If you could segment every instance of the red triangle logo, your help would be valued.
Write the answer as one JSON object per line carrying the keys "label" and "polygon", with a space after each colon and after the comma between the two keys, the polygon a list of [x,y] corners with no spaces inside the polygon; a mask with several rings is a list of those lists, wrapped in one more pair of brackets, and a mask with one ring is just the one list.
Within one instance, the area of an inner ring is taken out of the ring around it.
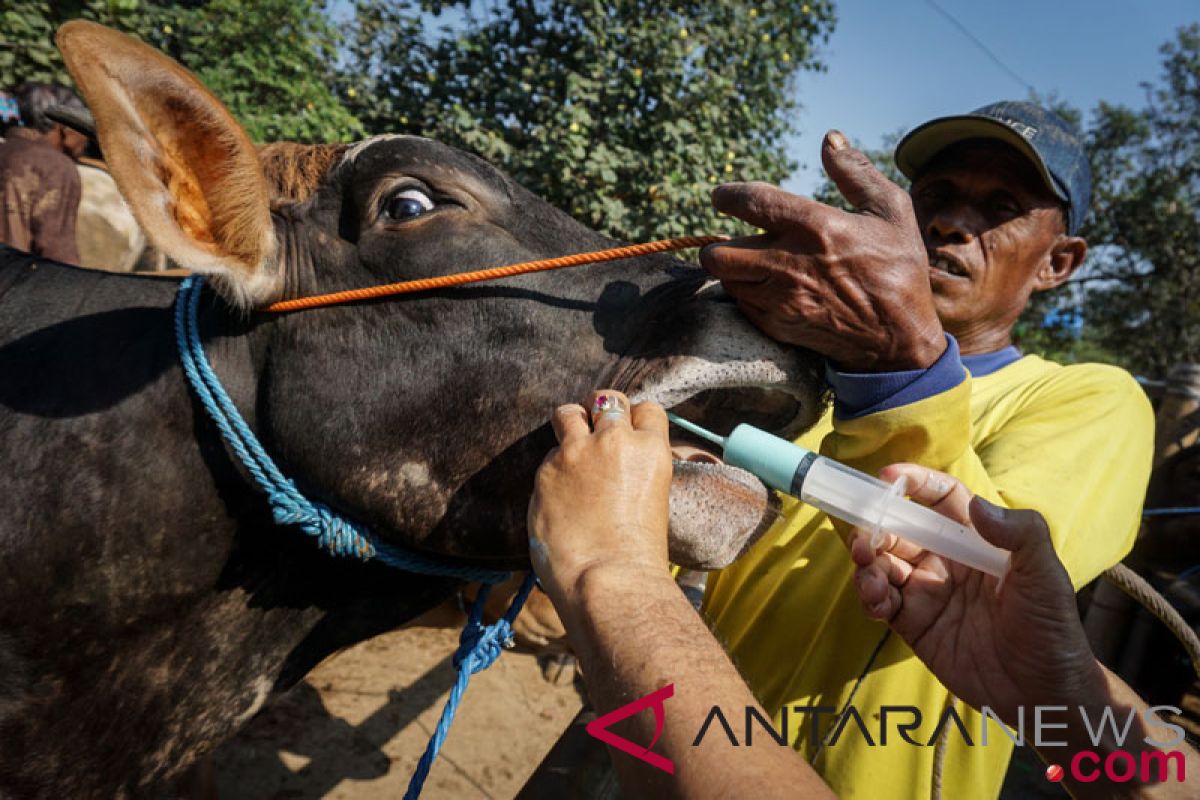
{"label": "red triangle logo", "polygon": [[[586,732],[599,740],[657,768],[673,775],[675,770],[673,761],[651,751],[661,735],[664,726],[665,716],[664,701],[674,695],[674,684],[668,684],[660,689],[595,719],[586,725]],[[640,712],[648,707],[653,710],[655,717],[655,734],[649,745],[643,747],[608,730],[610,726]]]}

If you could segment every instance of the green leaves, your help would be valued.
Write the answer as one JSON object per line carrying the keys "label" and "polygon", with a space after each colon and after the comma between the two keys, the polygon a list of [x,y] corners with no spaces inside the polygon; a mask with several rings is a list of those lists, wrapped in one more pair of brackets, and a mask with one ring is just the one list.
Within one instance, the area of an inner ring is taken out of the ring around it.
{"label": "green leaves", "polygon": [[9,85],[25,79],[68,81],[51,36],[61,22],[80,15],[134,34],[183,62],[224,101],[256,140],[343,141],[383,132],[422,134],[470,149],[511,172],[522,183],[591,226],[623,239],[638,240],[685,234],[744,230],[733,220],[716,216],[708,200],[713,184],[730,180],[780,181],[792,170],[783,143],[798,121],[793,80],[800,70],[822,68],[813,48],[828,37],[834,25],[833,0],[807,2],[656,3],[643,0],[580,3],[563,0],[515,0],[492,4],[406,0],[357,0],[351,16],[343,3],[332,6],[342,19],[339,30],[321,0],[194,0],[182,4],[160,0],[16,0],[4,14],[0,53],[0,82]]}
{"label": "green leaves", "polygon": [[1101,103],[1093,113],[1085,135],[1093,170],[1093,202],[1083,233],[1091,246],[1091,255],[1066,303],[1082,310],[1086,322],[1081,344],[1106,351],[1118,362],[1143,375],[1162,378],[1176,361],[1200,362],[1200,24],[1180,28],[1174,40],[1162,46],[1163,71],[1158,82],[1146,85],[1148,102],[1141,110]]}
{"label": "green leaves", "polygon": [[178,3],[153,0],[83,0],[79,2],[18,2],[3,15],[4,33],[0,35],[0,84],[11,86],[26,80],[71,83],[53,41],[53,32],[66,20],[82,16],[129,33],[169,53],[192,70],[235,114],[255,140],[348,141],[361,137],[362,127],[334,93],[339,34],[323,12],[322,4],[308,0],[209,0],[205,2]]}
{"label": "green leaves", "polygon": [[[715,216],[707,197],[714,183],[738,179],[780,180],[791,171],[784,149],[784,137],[795,128],[793,77],[799,70],[819,67],[812,48],[833,30],[832,3],[685,3],[664,4],[630,0],[600,3],[510,1],[480,12],[469,2],[422,4],[428,13],[451,9],[466,20],[449,35],[437,35],[434,24],[414,24],[418,4],[362,0],[348,34],[352,41],[348,72],[364,77],[354,111],[370,132],[408,130],[471,149],[507,168],[523,184],[586,223],[618,238],[639,240],[688,233],[739,230],[736,222]],[[437,81],[413,79],[433,71]]]}

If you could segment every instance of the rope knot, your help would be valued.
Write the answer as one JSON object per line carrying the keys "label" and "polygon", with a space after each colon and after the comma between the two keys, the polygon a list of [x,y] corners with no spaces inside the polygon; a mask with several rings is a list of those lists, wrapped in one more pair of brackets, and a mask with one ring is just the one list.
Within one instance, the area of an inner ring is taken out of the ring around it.
{"label": "rope knot", "polygon": [[491,625],[485,626],[477,622],[467,624],[460,636],[460,645],[453,657],[452,663],[457,670],[465,666],[474,674],[484,670],[497,660],[503,650],[513,646],[513,634],[510,622],[506,619],[501,619]]}
{"label": "rope knot", "polygon": [[289,480],[287,486],[274,488],[267,494],[274,521],[279,525],[297,525],[308,535],[316,539],[318,546],[337,556],[356,556],[366,560],[375,554],[374,548],[362,530],[356,525],[323,504],[309,501],[300,494]]}

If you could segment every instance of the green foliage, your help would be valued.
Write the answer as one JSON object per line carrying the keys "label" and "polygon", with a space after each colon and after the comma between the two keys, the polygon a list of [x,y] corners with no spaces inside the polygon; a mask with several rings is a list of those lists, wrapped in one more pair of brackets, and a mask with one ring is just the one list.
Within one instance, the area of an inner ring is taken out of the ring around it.
{"label": "green foliage", "polygon": [[[229,107],[256,140],[338,141],[384,131],[418,133],[472,150],[504,168],[532,190],[596,228],[626,240],[739,229],[741,223],[715,215],[708,201],[712,186],[725,180],[781,180],[792,170],[783,143],[797,120],[793,77],[802,69],[821,69],[813,48],[833,31],[833,0],[800,2],[656,3],[628,0],[603,3],[560,0],[513,0],[481,6],[468,0],[359,0],[341,38],[320,0],[193,0],[177,3],[154,0],[16,0],[5,13],[0,43],[0,83],[11,85],[23,79],[68,81],[51,37],[65,20],[83,16],[128,32],[167,52],[193,71]],[[434,31],[431,19],[454,20]]]}
{"label": "green foliage", "polygon": [[360,137],[363,128],[334,93],[338,33],[323,12],[323,4],[312,0],[212,0],[177,3],[146,0],[77,0],[73,2],[38,2],[18,0],[0,17],[0,85],[12,86],[26,79],[71,84],[53,40],[54,31],[65,21],[76,18],[90,19],[132,34],[165,51],[196,73],[209,89],[226,104],[255,140],[346,141]]}
{"label": "green foliage", "polygon": [[[1162,377],[1176,361],[1200,362],[1200,24],[1179,29],[1174,40],[1163,46],[1163,73],[1159,84],[1146,84],[1147,104],[1141,110],[1100,102],[1084,132],[1093,174],[1092,207],[1081,232],[1092,247],[1086,265],[1065,288],[1034,296],[1016,329],[1024,348],[1064,362],[1098,360],[1114,362],[1145,376]],[[1046,315],[1059,316],[1080,313],[1086,324],[1080,329],[1045,323]],[[1078,121],[1082,115],[1062,102],[1051,102],[1051,107],[1068,118]]]}
{"label": "green foliage", "polygon": [[1090,285],[1084,305],[1087,321],[1097,329],[1097,340],[1133,369],[1160,378],[1177,361],[1200,362],[1200,23],[1179,29],[1175,39],[1163,46],[1163,72],[1159,84],[1147,87],[1148,102],[1142,111],[1101,103],[1087,136],[1095,170],[1094,211],[1086,234],[1095,249],[1085,279]]}
{"label": "green foliage", "polygon": [[831,0],[800,2],[653,3],[642,0],[591,2],[509,0],[478,13],[471,2],[428,2],[422,7],[433,14],[447,9],[464,16],[465,23],[433,36],[414,21],[414,4],[383,0],[363,0],[358,6],[350,49],[351,107],[370,132],[415,132],[469,149],[510,171],[524,185],[593,227],[621,238],[633,239],[738,229],[733,220],[717,218],[708,201],[712,185],[726,180],[782,180],[791,170],[783,144],[796,119],[793,79],[799,69],[820,69],[813,45],[829,36],[834,20]]}
{"label": "green foliage", "polygon": [[12,0],[0,14],[0,88],[10,88],[24,81],[71,83],[53,39],[54,33],[61,23],[71,18],[82,17],[98,20],[111,18],[109,3],[98,0],[82,0],[54,3],[36,0]]}

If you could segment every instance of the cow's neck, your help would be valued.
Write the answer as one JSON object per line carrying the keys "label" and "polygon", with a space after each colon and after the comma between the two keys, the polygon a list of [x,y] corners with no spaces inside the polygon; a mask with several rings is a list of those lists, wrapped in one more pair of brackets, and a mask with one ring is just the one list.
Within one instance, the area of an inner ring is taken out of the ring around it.
{"label": "cow's neck", "polygon": [[[0,278],[17,279],[0,303],[1,318],[21,321],[20,327],[0,332],[0,358],[7,367],[0,393],[0,425],[11,461],[0,480],[0,532],[8,543],[0,570],[0,662],[9,665],[9,682],[0,688],[0,763],[12,766],[11,777],[29,784],[95,788],[96,776],[139,776],[150,785],[238,727],[272,691],[288,686],[335,650],[402,623],[451,592],[452,583],[328,556],[295,531],[272,526],[264,500],[246,480],[191,393],[178,366],[171,321],[171,283],[88,273],[48,264],[26,267],[27,257]],[[263,377],[256,364],[268,339],[234,315],[218,314],[206,303],[205,327],[212,365],[251,420]],[[137,738],[112,720],[140,720]],[[63,474],[60,493],[46,490],[51,473]]]}

